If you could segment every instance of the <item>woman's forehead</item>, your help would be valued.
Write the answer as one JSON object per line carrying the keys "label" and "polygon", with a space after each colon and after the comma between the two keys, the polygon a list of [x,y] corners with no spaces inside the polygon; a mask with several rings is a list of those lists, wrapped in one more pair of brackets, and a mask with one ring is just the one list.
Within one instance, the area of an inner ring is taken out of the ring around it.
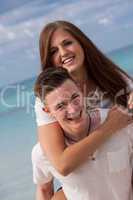
{"label": "woman's forehead", "polygon": [[75,39],[70,32],[61,28],[58,29],[53,33],[51,39],[50,44],[51,48],[53,46],[55,46],[60,43],[64,40],[69,39],[71,38],[72,40],[72,38]]}

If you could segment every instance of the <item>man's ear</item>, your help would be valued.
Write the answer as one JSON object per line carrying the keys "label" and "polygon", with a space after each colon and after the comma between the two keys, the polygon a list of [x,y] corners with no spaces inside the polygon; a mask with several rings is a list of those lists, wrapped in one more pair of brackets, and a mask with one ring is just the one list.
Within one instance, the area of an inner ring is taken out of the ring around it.
{"label": "man's ear", "polygon": [[46,105],[43,109],[44,112],[49,113],[51,112],[49,110]]}
{"label": "man's ear", "polygon": [[54,117],[54,115],[52,114],[47,106],[46,105],[43,109],[43,111],[47,113],[52,117]]}

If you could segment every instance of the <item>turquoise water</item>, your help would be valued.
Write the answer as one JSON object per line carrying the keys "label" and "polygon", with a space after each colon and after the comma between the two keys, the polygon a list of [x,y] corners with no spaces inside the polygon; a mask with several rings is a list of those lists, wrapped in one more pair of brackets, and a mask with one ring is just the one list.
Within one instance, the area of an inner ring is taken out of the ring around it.
{"label": "turquoise water", "polygon": [[122,68],[132,76],[133,76],[133,45],[129,45],[131,46],[127,46],[124,48],[116,50],[108,54],[109,57]]}
{"label": "turquoise water", "polygon": [[[1,138],[0,143],[0,178],[0,200],[28,200],[35,199],[35,188],[32,182],[32,175],[31,160],[30,155],[32,147],[36,141],[36,128],[34,112],[33,107],[34,103],[33,88],[34,78],[29,80],[19,83],[3,89],[1,89],[0,94],[1,94],[0,101],[0,134]],[[114,51],[107,55],[116,62],[122,68],[132,75],[133,75],[133,45]]]}

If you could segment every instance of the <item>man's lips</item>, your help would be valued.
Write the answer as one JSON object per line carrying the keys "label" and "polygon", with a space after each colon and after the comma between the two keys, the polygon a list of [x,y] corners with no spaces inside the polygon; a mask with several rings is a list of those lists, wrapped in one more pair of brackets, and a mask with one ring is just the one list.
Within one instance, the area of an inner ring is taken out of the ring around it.
{"label": "man's lips", "polygon": [[77,113],[71,117],[67,117],[67,121],[68,120],[73,122],[74,121],[80,120],[82,115],[82,109],[81,111]]}

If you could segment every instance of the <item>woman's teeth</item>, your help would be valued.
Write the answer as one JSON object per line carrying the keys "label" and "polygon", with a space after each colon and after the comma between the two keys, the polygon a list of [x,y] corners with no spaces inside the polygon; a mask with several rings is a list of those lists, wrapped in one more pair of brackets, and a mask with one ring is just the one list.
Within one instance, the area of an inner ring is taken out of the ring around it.
{"label": "woman's teeth", "polygon": [[63,64],[66,64],[72,61],[73,59],[73,57],[69,58],[68,58],[63,61]]}

